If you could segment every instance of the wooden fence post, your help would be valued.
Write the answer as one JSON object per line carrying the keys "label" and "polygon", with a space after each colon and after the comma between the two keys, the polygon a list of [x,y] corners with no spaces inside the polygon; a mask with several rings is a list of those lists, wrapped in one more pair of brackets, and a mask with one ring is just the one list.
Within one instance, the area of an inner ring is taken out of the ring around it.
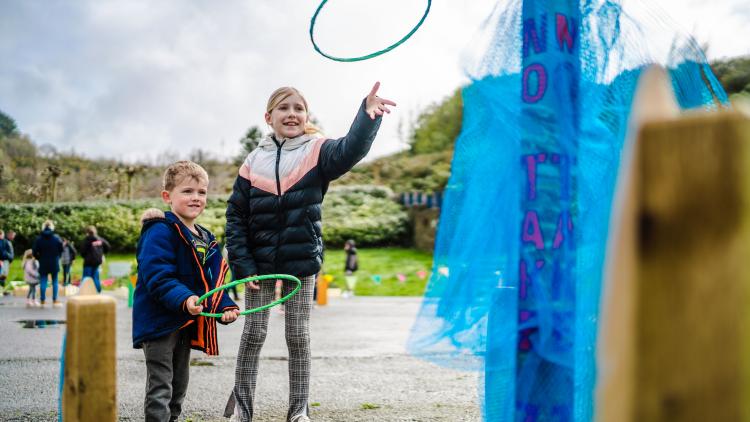
{"label": "wooden fence post", "polygon": [[750,421],[750,269],[750,119],[735,112],[689,114],[676,119],[648,123],[642,127],[631,165],[633,181],[618,211],[621,224],[614,232],[609,255],[609,274],[603,297],[602,316],[599,345],[599,374],[596,418],[600,421],[670,421]]}
{"label": "wooden fence post", "polygon": [[63,421],[68,422],[86,422],[90,421],[113,422],[117,420],[116,386],[116,326],[115,322],[116,302],[113,297],[98,295],[87,295],[69,298],[67,304],[67,322],[63,395]]}
{"label": "wooden fence post", "polygon": [[637,92],[633,100],[629,125],[628,138],[625,143],[627,149],[622,153],[620,174],[612,211],[607,271],[602,293],[597,353],[596,421],[627,422],[632,420],[633,363],[634,301],[636,257],[636,210],[638,203],[636,188],[638,180],[637,167],[639,131],[644,124],[655,121],[669,121],[679,117],[679,108],[666,72],[662,67],[654,66],[643,72],[639,80]]}

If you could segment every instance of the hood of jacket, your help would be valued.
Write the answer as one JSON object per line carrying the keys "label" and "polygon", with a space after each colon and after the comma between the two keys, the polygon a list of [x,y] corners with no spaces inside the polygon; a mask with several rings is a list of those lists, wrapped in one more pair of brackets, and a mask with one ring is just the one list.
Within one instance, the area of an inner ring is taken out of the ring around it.
{"label": "hood of jacket", "polygon": [[257,147],[265,150],[276,151],[278,142],[283,150],[289,151],[297,149],[303,146],[307,143],[319,137],[311,134],[304,134],[294,138],[277,138],[276,135],[269,135],[262,139]]}
{"label": "hood of jacket", "polygon": [[[186,239],[192,238],[192,234],[190,231],[175,214],[170,211],[167,211],[160,215],[143,220],[141,231],[142,236],[152,225],[159,223],[167,223],[170,225],[177,225],[180,231]],[[208,230],[197,224],[195,226],[199,226],[210,235],[209,243],[215,240],[213,234]]]}

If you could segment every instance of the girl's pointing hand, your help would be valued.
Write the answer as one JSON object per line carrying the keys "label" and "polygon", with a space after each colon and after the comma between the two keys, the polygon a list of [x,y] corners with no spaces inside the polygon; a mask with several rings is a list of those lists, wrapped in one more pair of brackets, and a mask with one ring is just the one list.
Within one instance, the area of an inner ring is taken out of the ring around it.
{"label": "girl's pointing hand", "polygon": [[385,113],[391,113],[390,109],[386,106],[396,106],[396,103],[392,101],[387,99],[381,98],[376,95],[380,85],[380,82],[376,82],[367,97],[365,106],[366,108],[366,113],[374,120],[376,115],[381,116]]}

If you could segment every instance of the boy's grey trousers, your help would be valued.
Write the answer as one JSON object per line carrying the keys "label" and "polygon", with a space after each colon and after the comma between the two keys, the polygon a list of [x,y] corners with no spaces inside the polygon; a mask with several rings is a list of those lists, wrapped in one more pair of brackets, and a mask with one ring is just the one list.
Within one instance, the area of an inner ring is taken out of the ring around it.
{"label": "boy's grey trousers", "polygon": [[160,338],[142,343],[146,361],[147,373],[146,396],[144,406],[146,422],[156,422],[177,421],[182,409],[182,404],[186,394],[189,379],[190,343],[188,330],[182,329]]}

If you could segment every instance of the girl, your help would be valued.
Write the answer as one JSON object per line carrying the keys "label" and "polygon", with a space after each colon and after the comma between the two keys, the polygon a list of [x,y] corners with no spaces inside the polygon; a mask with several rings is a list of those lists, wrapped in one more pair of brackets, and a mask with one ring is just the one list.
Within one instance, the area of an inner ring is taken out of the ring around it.
{"label": "girl", "polygon": [[[376,135],[383,113],[390,113],[388,106],[395,106],[395,102],[377,97],[378,81],[364,100],[347,135],[335,140],[313,135],[319,131],[309,123],[308,105],[304,97],[294,88],[282,87],[272,93],[266,107],[265,119],[272,131],[247,157],[240,169],[228,202],[226,234],[230,265],[237,279],[257,275],[283,273],[297,276],[302,282],[301,290],[287,302],[285,308],[285,335],[289,353],[290,394],[287,422],[310,422],[308,405],[310,368],[309,321],[315,277],[321,267],[323,250],[321,212],[321,202],[330,182],[348,171],[367,154]],[[266,336],[269,310],[247,315],[239,349],[234,388],[224,415],[243,422],[252,421],[259,354]],[[247,284],[246,308],[255,308],[269,303],[274,296],[274,280]],[[285,282],[283,288],[285,296],[294,288],[293,283]]]}
{"label": "girl", "polygon": [[22,266],[24,273],[24,279],[29,287],[29,290],[27,296],[27,306],[38,306],[38,302],[36,302],[36,287],[39,282],[39,262],[34,258],[32,249],[28,249],[24,253],[22,260]]}
{"label": "girl", "polygon": [[71,268],[76,257],[77,251],[72,243],[67,239],[63,237],[63,250],[60,262],[63,268],[63,286],[68,286],[71,282]]}

